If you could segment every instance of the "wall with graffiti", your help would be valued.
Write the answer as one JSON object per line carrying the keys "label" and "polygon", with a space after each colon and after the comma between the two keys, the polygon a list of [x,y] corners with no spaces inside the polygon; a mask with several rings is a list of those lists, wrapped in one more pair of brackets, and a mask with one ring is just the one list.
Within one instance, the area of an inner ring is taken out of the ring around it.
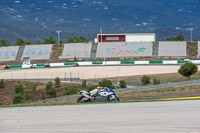
{"label": "wall with graffiti", "polygon": [[45,60],[50,58],[51,51],[52,49],[52,45],[50,44],[51,45],[44,44],[46,45],[29,45],[25,46],[25,47],[22,58],[23,60],[23,57],[30,57],[31,60]]}
{"label": "wall with graffiti", "polygon": [[12,46],[8,47],[0,47],[0,61],[15,61],[19,47],[20,46]]}
{"label": "wall with graffiti", "polygon": [[142,43],[137,42],[133,42],[129,43],[127,42],[123,43],[124,42],[120,43],[103,43],[99,44],[97,49],[97,53],[96,57],[100,58],[105,57],[140,57],[138,56],[148,57],[152,56],[152,51],[153,43],[149,42],[140,42]]}

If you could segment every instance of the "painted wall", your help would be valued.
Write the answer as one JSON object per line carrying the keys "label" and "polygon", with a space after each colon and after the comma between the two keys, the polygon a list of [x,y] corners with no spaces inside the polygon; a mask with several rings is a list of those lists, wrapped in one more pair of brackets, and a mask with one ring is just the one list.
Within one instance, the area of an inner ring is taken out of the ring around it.
{"label": "painted wall", "polygon": [[155,41],[155,35],[144,35],[140,34],[142,35],[126,35],[126,42],[151,42]]}

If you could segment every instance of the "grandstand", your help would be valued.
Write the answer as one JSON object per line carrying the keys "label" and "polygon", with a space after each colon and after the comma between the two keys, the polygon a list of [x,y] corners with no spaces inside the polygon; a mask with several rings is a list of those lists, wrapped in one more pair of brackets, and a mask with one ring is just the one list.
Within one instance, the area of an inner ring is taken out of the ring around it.
{"label": "grandstand", "polygon": [[166,42],[159,42],[158,55],[160,57],[183,57],[187,56],[186,51],[187,47],[187,43],[184,41],[177,41],[173,42],[169,41],[164,41]]}
{"label": "grandstand", "polygon": [[15,61],[16,59],[17,54],[18,52],[19,46],[10,46],[8,47],[0,47],[0,62],[11,61]]}
{"label": "grandstand", "polygon": [[151,42],[130,42],[132,43],[124,42],[113,42],[111,43],[99,43],[98,45],[96,57],[99,58],[107,57],[105,58],[114,57],[151,57],[152,55],[152,49],[153,43]]}
{"label": "grandstand", "polygon": [[91,53],[92,45],[91,43],[68,43],[70,44],[66,44],[65,43],[64,48],[61,58],[63,59],[67,59],[80,58],[90,58]]}
{"label": "grandstand", "polygon": [[50,56],[52,48],[52,44],[47,44],[43,45],[26,45],[24,50],[23,55],[21,60],[23,60],[24,57],[30,57],[31,60],[49,60],[50,58]]}

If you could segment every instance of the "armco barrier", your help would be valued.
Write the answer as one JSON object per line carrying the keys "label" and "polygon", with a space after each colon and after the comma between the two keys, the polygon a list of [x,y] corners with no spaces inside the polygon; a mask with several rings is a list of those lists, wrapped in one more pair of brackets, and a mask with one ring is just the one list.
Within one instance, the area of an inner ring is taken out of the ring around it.
{"label": "armco barrier", "polygon": [[22,65],[11,65],[8,67],[13,68],[22,68]]}
{"label": "armco barrier", "polygon": [[92,62],[79,62],[77,63],[81,66],[85,66],[92,65]]}
{"label": "armco barrier", "polygon": [[135,61],[135,64],[142,65],[146,65],[144,64],[148,65],[149,63],[149,61]]}
{"label": "armco barrier", "polygon": [[46,65],[44,64],[36,64],[37,67],[44,67]]}
{"label": "armco barrier", "polygon": [[120,64],[135,64],[135,62],[133,61],[121,61]]}
{"label": "armco barrier", "polygon": [[101,61],[97,61],[99,62],[92,62],[93,65],[100,65],[104,63]]}
{"label": "armco barrier", "polygon": [[50,63],[50,66],[53,67],[61,67],[66,65],[63,63]]}
{"label": "armco barrier", "polygon": [[149,61],[149,64],[163,64],[163,61]]}
{"label": "armco barrier", "polygon": [[75,64],[76,64],[76,62],[65,62],[64,65],[67,66],[73,65],[72,66]]}
{"label": "armco barrier", "polygon": [[[85,62],[73,62],[57,63],[50,63],[50,66],[53,67],[58,67],[69,66],[73,66],[77,63],[81,66],[86,66],[99,65],[99,66],[106,65],[104,66],[109,65],[147,65],[152,64],[157,65],[155,64],[162,65],[179,65],[184,64],[188,62],[191,62],[195,64],[200,65],[200,60],[190,60],[186,61],[180,60],[166,60],[162,61],[163,60],[159,61],[103,61],[89,62],[91,61]],[[29,67],[33,64],[29,64],[30,65],[12,65],[8,66],[12,69],[19,68],[31,68]],[[37,67],[43,67],[46,65],[44,64],[34,64]]]}
{"label": "armco barrier", "polygon": [[178,64],[184,64],[190,61],[178,61]]}
{"label": "armco barrier", "polygon": [[120,61],[105,61],[104,60],[103,65],[120,65]]}
{"label": "armco barrier", "polygon": [[163,61],[163,64],[169,65],[172,64],[178,64],[178,61]]}

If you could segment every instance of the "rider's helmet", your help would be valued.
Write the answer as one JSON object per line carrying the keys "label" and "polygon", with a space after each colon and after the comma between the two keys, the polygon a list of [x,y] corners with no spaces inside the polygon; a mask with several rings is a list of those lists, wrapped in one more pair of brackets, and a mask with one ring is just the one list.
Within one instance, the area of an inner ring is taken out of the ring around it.
{"label": "rider's helmet", "polygon": [[97,89],[102,90],[104,88],[102,87],[97,87]]}

